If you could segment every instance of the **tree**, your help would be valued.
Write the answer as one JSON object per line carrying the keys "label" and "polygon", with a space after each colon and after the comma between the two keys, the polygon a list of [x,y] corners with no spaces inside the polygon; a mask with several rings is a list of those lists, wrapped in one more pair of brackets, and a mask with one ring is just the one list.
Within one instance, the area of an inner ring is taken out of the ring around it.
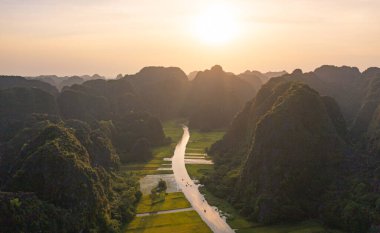
{"label": "tree", "polygon": [[167,184],[166,181],[165,181],[161,179],[160,180],[158,183],[158,184],[157,188],[159,192],[166,192],[167,188]]}

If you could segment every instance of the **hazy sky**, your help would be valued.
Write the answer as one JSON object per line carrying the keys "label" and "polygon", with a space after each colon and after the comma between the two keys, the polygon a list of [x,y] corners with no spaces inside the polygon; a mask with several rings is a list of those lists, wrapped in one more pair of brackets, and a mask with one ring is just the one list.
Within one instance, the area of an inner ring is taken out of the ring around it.
{"label": "hazy sky", "polygon": [[[380,0],[242,0],[220,1],[194,0],[190,1],[176,0],[60,0],[0,0],[0,74],[12,74],[27,75],[50,74],[66,75],[99,73],[103,75],[114,76],[119,73],[134,73],[146,65],[179,66],[186,72],[205,69],[215,64],[221,64],[227,71],[238,72],[254,69],[263,71],[302,68],[307,71],[323,64],[346,65],[357,66],[362,70],[370,66],[380,66]],[[212,41],[224,27],[226,40],[219,43]],[[218,21],[221,25],[211,25],[216,31],[208,30],[206,26],[208,20]]]}

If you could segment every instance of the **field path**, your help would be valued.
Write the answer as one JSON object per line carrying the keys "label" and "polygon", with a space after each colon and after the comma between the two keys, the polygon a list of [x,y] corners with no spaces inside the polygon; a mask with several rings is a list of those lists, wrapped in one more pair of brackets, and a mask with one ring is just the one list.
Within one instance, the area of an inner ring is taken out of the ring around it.
{"label": "field path", "polygon": [[185,208],[169,210],[159,211],[155,212],[151,212],[136,214],[136,217],[142,217],[152,215],[162,214],[175,213],[179,212],[190,211],[195,210],[191,207],[189,208]]}

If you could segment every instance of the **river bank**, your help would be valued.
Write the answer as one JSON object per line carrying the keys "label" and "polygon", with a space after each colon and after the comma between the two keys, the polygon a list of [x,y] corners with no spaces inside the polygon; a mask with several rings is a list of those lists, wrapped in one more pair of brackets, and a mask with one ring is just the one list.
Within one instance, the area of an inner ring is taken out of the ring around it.
{"label": "river bank", "polygon": [[[183,130],[179,122],[168,122],[164,124],[164,129],[166,136],[172,137],[172,143],[164,147],[157,148],[153,151],[154,156],[152,160],[146,163],[136,164],[130,164],[125,167],[135,172],[140,178],[140,185],[144,195],[138,204],[137,209],[138,214],[131,223],[126,226],[124,231],[129,233],[134,232],[154,233],[169,232],[181,232],[185,233],[190,232],[210,233],[212,232],[199,215],[191,206],[189,202],[185,197],[183,193],[178,192],[180,189],[175,180],[173,172],[171,169],[172,157],[177,144],[183,136]],[[161,178],[167,181],[169,189],[165,199],[163,202],[152,204],[150,200],[149,193],[151,189]],[[170,170],[158,170],[162,167],[170,167]]]}

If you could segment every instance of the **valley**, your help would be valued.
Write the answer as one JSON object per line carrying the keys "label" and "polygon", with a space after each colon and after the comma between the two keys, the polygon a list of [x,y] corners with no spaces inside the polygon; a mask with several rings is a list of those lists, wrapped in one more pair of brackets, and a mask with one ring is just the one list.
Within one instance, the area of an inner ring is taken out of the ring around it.
{"label": "valley", "polygon": [[[0,231],[5,232],[111,232],[163,232],[178,229],[189,233],[196,229],[202,232],[302,232],[313,233],[328,232],[369,233],[376,232],[379,216],[379,159],[377,155],[379,146],[379,88],[378,81],[380,70],[374,68],[362,73],[351,67],[323,66],[308,74],[298,70],[275,77],[264,78],[264,74],[248,71],[239,75],[225,71],[217,65],[199,73],[190,81],[181,69],[173,67],[147,67],[133,75],[127,75],[115,80],[96,79],[64,87],[59,91],[44,81],[9,76],[0,78],[0,212]],[[356,99],[352,105],[347,96],[340,94],[343,90]],[[28,222],[35,214],[40,217]]]}
{"label": "valley", "polygon": [[380,0],[269,0],[263,1],[233,0],[154,1],[98,0],[0,0],[0,233],[380,233]]}
{"label": "valley", "polygon": [[[327,229],[320,224],[317,220],[313,221],[309,221],[293,224],[286,224],[271,226],[267,226],[249,221],[244,217],[230,204],[224,200],[216,197],[205,188],[200,181],[212,172],[214,164],[190,163],[186,163],[184,158],[195,158],[203,160],[205,154],[207,160],[211,160],[205,152],[213,144],[222,138],[225,133],[224,131],[201,132],[197,130],[192,131],[187,128],[183,128],[184,132],[182,139],[178,136],[183,126],[184,120],[178,120],[169,122],[163,124],[164,134],[179,138],[177,146],[180,148],[173,149],[173,145],[170,145],[170,149],[174,155],[173,170],[167,170],[168,173],[178,170],[177,177],[173,186],[177,186],[176,192],[168,191],[165,200],[156,204],[152,204],[149,195],[143,196],[137,206],[137,214],[135,218],[126,228],[126,232],[142,232],[146,233],[157,232],[166,232],[172,228],[179,232],[191,232],[195,230],[201,232],[209,232],[278,233],[296,232],[299,233],[341,233],[340,231]],[[215,228],[211,231],[207,224],[198,224],[199,217],[205,222],[211,224]],[[219,218],[222,217],[222,222],[217,225],[215,218]],[[186,217],[190,215],[194,215],[194,222]],[[136,169],[135,173],[141,175],[140,170]],[[143,175],[152,175],[151,171]],[[155,174],[166,180],[161,174]],[[186,171],[183,170],[183,163],[186,167]],[[146,167],[141,167],[141,170],[146,170]],[[165,219],[171,219],[169,224]],[[225,225],[225,218],[229,225]],[[153,162],[159,157],[154,157]],[[190,178],[186,178],[188,172]],[[177,156],[183,154],[185,157]],[[183,190],[187,195],[183,195]]]}

